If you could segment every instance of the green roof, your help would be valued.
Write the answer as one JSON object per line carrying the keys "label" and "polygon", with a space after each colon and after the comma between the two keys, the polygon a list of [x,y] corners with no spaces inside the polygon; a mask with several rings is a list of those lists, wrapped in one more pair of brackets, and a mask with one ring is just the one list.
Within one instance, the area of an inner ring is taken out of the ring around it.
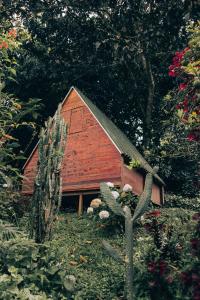
{"label": "green roof", "polygon": [[136,148],[127,137],[109,118],[90,100],[77,88],[75,86],[74,88],[88,107],[91,111],[97,120],[103,128],[115,145],[119,150],[121,154],[127,155],[130,159],[138,161],[143,169],[144,169],[148,172],[152,173],[157,180],[163,184],[165,184],[161,178],[156,174],[155,175],[152,168],[149,164],[144,158],[138,151]]}

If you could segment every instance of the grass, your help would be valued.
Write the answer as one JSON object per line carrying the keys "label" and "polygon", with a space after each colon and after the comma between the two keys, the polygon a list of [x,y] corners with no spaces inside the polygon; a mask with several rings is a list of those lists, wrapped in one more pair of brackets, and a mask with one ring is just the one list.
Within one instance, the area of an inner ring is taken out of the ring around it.
{"label": "grass", "polygon": [[76,214],[64,214],[59,215],[53,240],[50,243],[52,251],[56,251],[59,256],[61,256],[65,267],[68,271],[70,275],[74,275],[77,280],[77,290],[75,299],[87,299],[112,300],[123,299],[124,281],[124,267],[113,260],[105,251],[102,246],[102,239],[109,240],[110,243],[118,247],[122,246],[123,240],[123,236],[119,234],[112,234],[99,227],[97,223],[85,216],[78,218]]}

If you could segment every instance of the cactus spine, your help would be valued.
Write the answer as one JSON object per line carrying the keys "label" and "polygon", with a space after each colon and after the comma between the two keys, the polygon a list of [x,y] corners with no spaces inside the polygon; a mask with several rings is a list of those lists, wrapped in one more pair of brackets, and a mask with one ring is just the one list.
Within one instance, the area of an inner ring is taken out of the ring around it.
{"label": "cactus spine", "polygon": [[62,191],[62,179],[60,175],[61,169],[61,165],[65,149],[67,131],[67,127],[65,122],[61,115],[61,104],[60,104],[56,113],[55,112],[54,118],[49,118],[45,124],[45,128],[41,129],[38,147],[38,168],[34,186],[34,191],[32,199],[32,209],[30,221],[30,237],[35,239],[36,242],[41,243],[51,239],[53,224],[61,203]]}
{"label": "cactus spine", "polygon": [[125,270],[126,294],[127,300],[135,300],[133,286],[133,225],[136,220],[144,214],[147,209],[150,202],[151,198],[153,179],[153,175],[158,172],[158,167],[153,167],[153,174],[149,173],[146,176],[144,189],[143,193],[139,196],[139,201],[132,217],[130,207],[126,206],[122,208],[120,204],[116,201],[106,183],[102,183],[100,187],[102,195],[104,199],[110,208],[115,214],[124,216],[125,222],[125,260],[122,259],[122,254],[118,253],[116,249],[115,249],[107,242],[103,240],[103,245],[106,250],[116,261],[125,263]]}

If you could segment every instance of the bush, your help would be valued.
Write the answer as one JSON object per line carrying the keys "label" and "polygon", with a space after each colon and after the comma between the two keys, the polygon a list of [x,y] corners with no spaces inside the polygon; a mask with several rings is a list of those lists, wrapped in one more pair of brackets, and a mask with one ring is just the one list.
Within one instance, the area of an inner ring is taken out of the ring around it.
{"label": "bush", "polygon": [[75,279],[73,276],[69,276],[63,266],[59,251],[53,251],[46,245],[38,245],[31,240],[23,239],[16,240],[12,240],[7,242],[0,242],[0,299],[29,299],[34,296],[34,299],[68,299],[74,289]]}
{"label": "bush", "polygon": [[200,299],[199,288],[200,273],[199,254],[200,242],[199,238],[200,220],[200,214],[195,214],[190,210],[179,208],[170,208],[159,211],[153,211],[148,213],[144,221],[144,226],[151,237],[153,242],[150,251],[146,253],[144,258],[145,262],[144,277],[141,288],[145,285],[147,286],[148,294],[149,298],[154,300],[159,299],[183,299],[187,300],[192,299],[196,300]]}
{"label": "bush", "polygon": [[167,196],[166,194],[165,200],[164,207],[169,207],[167,208],[174,207],[179,207],[185,209],[193,210],[196,211],[200,211],[200,195],[194,198],[185,197],[179,196],[181,195],[168,194]]}
{"label": "bush", "polygon": [[[100,228],[106,229],[107,232],[112,233],[116,231],[117,230],[123,230],[124,226],[124,218],[120,216],[116,216],[106,203],[103,198],[99,198],[97,199],[93,199],[90,204],[90,206],[87,211],[88,215],[90,215],[98,224]],[[107,183],[110,188],[113,195],[116,199],[117,202],[121,204],[122,208],[126,205],[130,208],[132,213],[133,213],[137,205],[138,200],[138,196],[137,196],[132,192],[132,188],[130,185],[126,184],[123,188],[124,189],[118,189],[114,187],[113,183],[109,182]]]}

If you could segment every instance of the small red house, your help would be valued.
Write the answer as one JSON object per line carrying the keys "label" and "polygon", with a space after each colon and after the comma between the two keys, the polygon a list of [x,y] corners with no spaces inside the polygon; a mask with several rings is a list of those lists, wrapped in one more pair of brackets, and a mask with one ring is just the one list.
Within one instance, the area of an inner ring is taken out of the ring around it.
{"label": "small red house", "polygon": [[[127,183],[133,187],[133,191],[138,195],[142,193],[144,185],[145,173],[153,171],[151,167],[126,136],[118,127],[85,96],[76,88],[72,87],[66,96],[62,104],[62,115],[68,125],[68,131],[67,142],[63,162],[62,172],[63,186],[63,201],[76,201],[78,206],[79,213],[81,213],[83,208],[84,200],[88,199],[88,195],[96,196],[99,191],[99,186],[101,182],[111,182],[120,187]],[[24,166],[24,173],[25,179],[22,186],[22,193],[28,195],[32,195],[34,182],[37,169],[37,165],[38,153],[37,144]],[[158,204],[162,204],[164,200],[164,183],[158,175],[155,175],[152,193],[152,201]],[[124,157],[136,160],[140,162],[140,168],[131,170],[125,165]]]}

